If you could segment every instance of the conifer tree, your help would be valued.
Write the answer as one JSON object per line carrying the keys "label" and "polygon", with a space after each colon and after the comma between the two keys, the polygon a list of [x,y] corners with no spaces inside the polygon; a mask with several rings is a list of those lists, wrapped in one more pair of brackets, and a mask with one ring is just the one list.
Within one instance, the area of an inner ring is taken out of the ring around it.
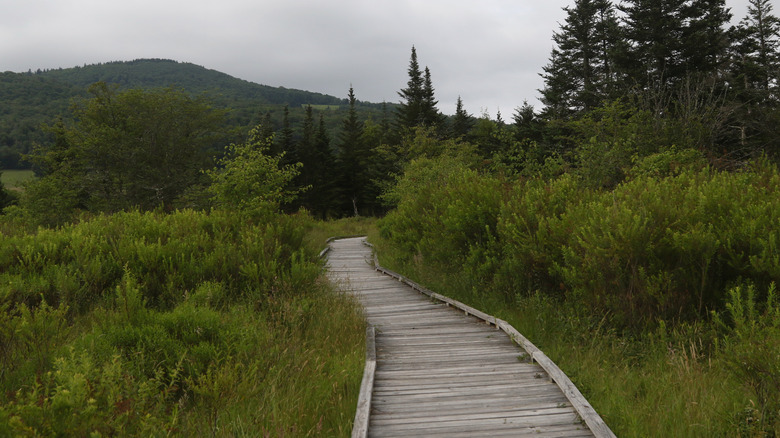
{"label": "conifer tree", "polygon": [[315,133],[313,113],[311,105],[307,105],[304,117],[302,135],[296,147],[297,157],[298,161],[302,164],[302,168],[296,180],[298,186],[308,188],[299,198],[301,204],[311,210],[312,209],[310,201],[314,194],[314,187],[317,177],[317,159],[315,147]]}
{"label": "conifer tree", "polygon": [[751,152],[764,151],[777,156],[776,147],[770,147],[780,142],[780,64],[780,20],[772,14],[772,6],[769,0],[749,0],[748,14],[737,26],[730,29],[729,33],[732,40],[731,53],[731,84],[738,103],[732,127],[738,130],[739,137],[737,141],[741,148]]}
{"label": "conifer tree", "polygon": [[552,36],[556,46],[552,52],[549,64],[544,69],[545,86],[542,92],[542,100],[545,105],[545,115],[549,118],[560,118],[564,119],[595,107],[604,99],[612,95],[616,79],[614,65],[615,54],[621,41],[618,24],[611,1],[605,0],[575,0],[574,6],[563,8],[567,13],[566,23]]}
{"label": "conifer tree", "polygon": [[473,116],[469,115],[467,111],[464,109],[462,100],[460,96],[458,96],[455,114],[453,118],[452,125],[451,134],[453,138],[464,138],[470,131],[475,123]]}
{"label": "conifer tree", "polygon": [[537,115],[533,106],[526,101],[524,101],[522,106],[517,108],[513,116],[516,136],[517,140],[522,141],[527,140],[541,142],[543,138],[543,124]]}
{"label": "conifer tree", "polygon": [[297,155],[294,149],[294,133],[289,118],[289,109],[288,105],[285,105],[283,111],[282,129],[278,137],[279,141],[274,145],[275,149],[271,152],[278,153],[283,153],[285,154],[282,160],[284,164],[287,164],[297,162]]}
{"label": "conifer tree", "polygon": [[772,4],[767,0],[749,0],[748,15],[734,28],[730,30],[733,41],[732,50],[732,72],[736,79],[735,85],[740,92],[750,94],[749,96],[743,94],[743,101],[751,101],[755,103],[777,103],[780,98],[777,94],[777,90],[780,85],[780,20],[772,12]]}
{"label": "conifer tree", "polygon": [[416,48],[413,46],[411,52],[411,56],[408,69],[409,78],[407,83],[407,87],[399,91],[399,95],[402,99],[399,105],[397,115],[398,124],[400,129],[410,128],[416,126],[421,122],[422,104],[424,97],[424,80],[417,58]]}
{"label": "conifer tree", "polygon": [[439,103],[435,100],[430,71],[426,66],[424,72],[420,70],[415,47],[413,45],[408,71],[409,79],[406,87],[397,93],[402,99],[398,108],[397,117],[398,130],[404,131],[418,126],[433,127],[439,126],[443,120],[435,105]]}
{"label": "conifer tree", "polygon": [[347,116],[343,121],[338,144],[338,158],[340,205],[344,214],[352,214],[357,217],[364,205],[370,203],[368,187],[370,181],[368,177],[368,151],[363,141],[363,124],[359,121],[356,108],[356,100],[353,88],[350,86],[348,97],[349,107]]}
{"label": "conifer tree", "polygon": [[311,191],[310,202],[312,211],[321,218],[327,217],[329,212],[333,210],[333,205],[335,197],[334,191],[335,187],[334,178],[336,176],[335,169],[335,159],[331,146],[331,140],[326,127],[323,115],[320,113],[318,127],[315,135],[314,142],[316,161],[312,170],[315,175],[313,185]]}
{"label": "conifer tree", "polygon": [[430,69],[426,66],[424,70],[423,103],[422,101],[422,125],[437,128],[441,126],[444,122],[443,116],[437,109],[438,102],[435,98],[434,93],[434,88],[432,84]]}
{"label": "conifer tree", "polygon": [[266,111],[260,118],[259,127],[260,131],[259,135],[265,139],[269,138],[274,135],[274,130],[270,111]]}
{"label": "conifer tree", "polygon": [[621,67],[633,81],[643,87],[656,87],[662,89],[670,89],[692,75],[704,76],[713,75],[722,67],[727,47],[727,41],[725,37],[725,26],[730,16],[724,0],[627,0],[618,8],[624,13],[623,24],[624,32],[630,46],[622,58]]}

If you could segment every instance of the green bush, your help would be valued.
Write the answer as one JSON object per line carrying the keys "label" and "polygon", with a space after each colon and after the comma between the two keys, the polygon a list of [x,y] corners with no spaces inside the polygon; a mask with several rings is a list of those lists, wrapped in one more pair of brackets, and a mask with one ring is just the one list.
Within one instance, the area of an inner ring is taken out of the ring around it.
{"label": "green bush", "polygon": [[739,379],[750,392],[750,403],[735,418],[737,428],[745,436],[777,436],[780,431],[780,302],[773,282],[767,289],[765,301],[757,298],[755,288],[752,284],[736,286],[729,290],[729,299],[723,316],[715,314],[715,320],[723,326],[726,331],[721,353],[729,368]]}
{"label": "green bush", "polygon": [[456,260],[462,261],[477,252],[493,238],[504,187],[498,179],[483,175],[465,165],[461,159],[445,155],[434,159],[421,158],[411,162],[404,176],[387,196],[397,201],[397,208],[381,220],[379,225],[383,235],[411,253],[433,261],[446,264]]}
{"label": "green bush", "polygon": [[225,434],[268,435],[280,430],[297,431],[304,435],[343,435],[351,425],[363,364],[363,321],[353,302],[332,292],[321,278],[322,266],[316,255],[320,248],[307,246],[306,230],[312,227],[312,220],[304,214],[289,216],[269,215],[261,222],[247,222],[246,217],[223,211],[197,212],[184,210],[169,214],[129,212],[96,216],[55,230],[41,229],[32,234],[14,234],[0,241],[0,436],[137,436]]}

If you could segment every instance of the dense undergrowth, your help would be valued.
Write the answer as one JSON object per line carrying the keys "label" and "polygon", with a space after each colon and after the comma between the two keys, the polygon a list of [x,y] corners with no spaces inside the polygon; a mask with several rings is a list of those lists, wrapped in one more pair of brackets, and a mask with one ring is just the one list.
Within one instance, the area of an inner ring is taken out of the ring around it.
{"label": "dense undergrowth", "polygon": [[343,436],[349,432],[363,368],[363,321],[354,303],[334,292],[323,278],[317,252],[325,242],[306,234],[317,234],[314,223],[305,215],[268,215],[261,220],[215,210],[209,213],[184,210],[168,214],[131,212],[96,216],[71,225],[25,233],[6,220],[0,247],[0,436],[311,436]]}
{"label": "dense undergrowth", "polygon": [[414,160],[387,197],[397,205],[379,224],[380,234],[373,236],[382,262],[443,292],[508,320],[556,361],[589,398],[618,436],[776,436],[780,431],[780,308],[774,286],[780,279],[780,177],[775,166],[759,161],[738,171],[719,171],[707,166],[696,152],[668,150],[636,161],[624,181],[611,188],[595,189],[576,171],[529,175],[484,170],[449,155]]}

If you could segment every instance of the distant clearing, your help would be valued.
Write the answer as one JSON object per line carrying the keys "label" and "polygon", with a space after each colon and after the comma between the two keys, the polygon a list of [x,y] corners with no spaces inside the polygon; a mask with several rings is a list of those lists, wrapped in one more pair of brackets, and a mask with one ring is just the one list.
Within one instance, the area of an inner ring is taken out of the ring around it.
{"label": "distant clearing", "polygon": [[3,186],[10,190],[21,190],[23,183],[34,178],[34,174],[32,170],[1,170],[0,179],[2,182]]}
{"label": "distant clearing", "polygon": [[341,107],[338,105],[317,105],[301,104],[302,108],[306,108],[307,106],[311,106],[313,110],[318,110],[322,111],[327,110],[337,110]]}

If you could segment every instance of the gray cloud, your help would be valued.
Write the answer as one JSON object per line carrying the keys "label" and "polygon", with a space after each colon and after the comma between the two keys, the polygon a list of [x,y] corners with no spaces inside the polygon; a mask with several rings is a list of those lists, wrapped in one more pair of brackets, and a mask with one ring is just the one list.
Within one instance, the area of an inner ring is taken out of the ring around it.
{"label": "gray cloud", "polygon": [[[397,91],[406,85],[410,46],[416,45],[420,63],[430,67],[440,109],[451,114],[460,94],[468,111],[477,115],[484,111],[494,116],[499,108],[506,120],[525,99],[538,106],[538,89],[544,85],[538,74],[550,56],[552,34],[566,17],[562,9],[574,0],[484,0],[479,2],[459,0],[223,0],[215,3],[198,0],[138,0],[122,2],[109,0],[0,0],[0,71],[22,71],[73,66],[100,62],[156,57],[194,63],[258,83],[323,92],[344,98],[351,83],[359,100],[398,102]],[[745,15],[747,0],[730,1],[737,19]]]}

